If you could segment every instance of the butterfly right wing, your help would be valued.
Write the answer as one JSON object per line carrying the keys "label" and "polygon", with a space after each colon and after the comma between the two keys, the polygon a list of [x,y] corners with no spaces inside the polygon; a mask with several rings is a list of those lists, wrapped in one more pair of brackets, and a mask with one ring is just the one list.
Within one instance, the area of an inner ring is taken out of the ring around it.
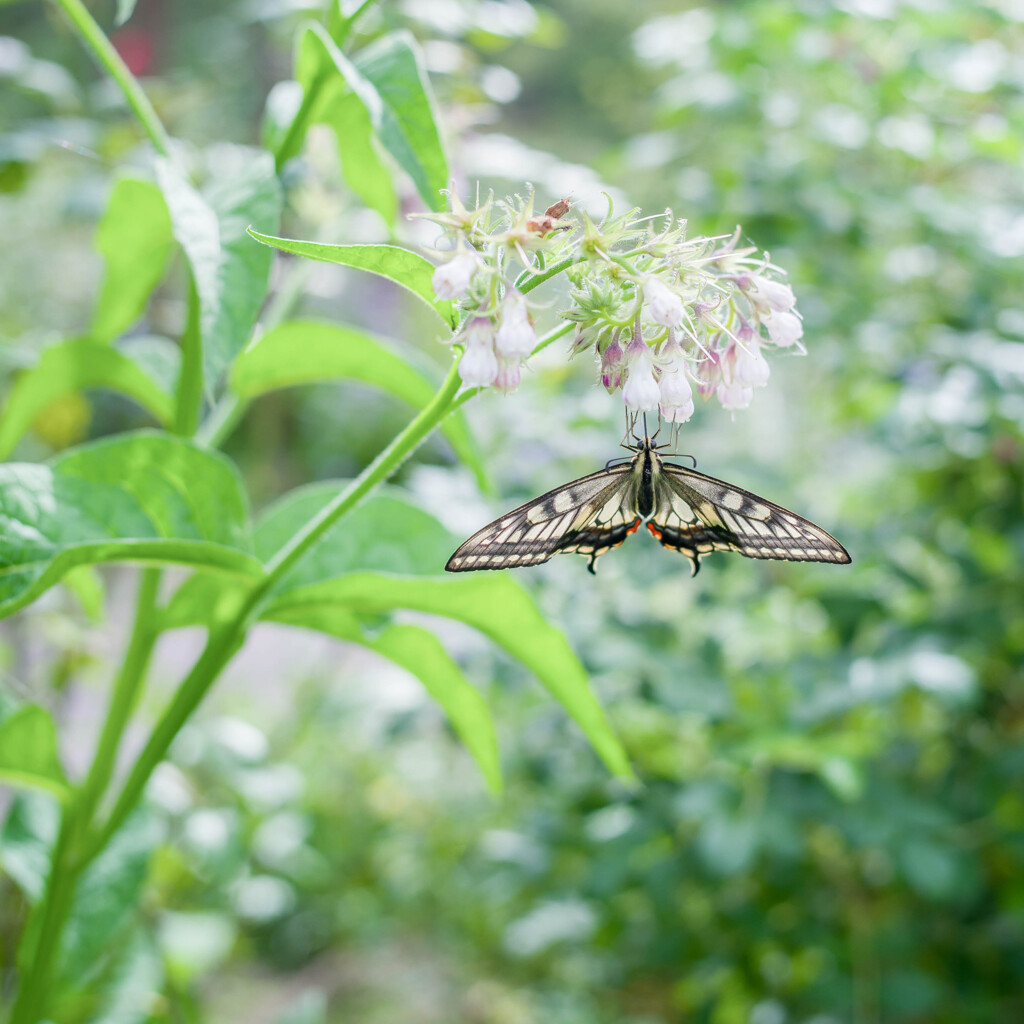
{"label": "butterfly right wing", "polygon": [[479,530],[459,547],[446,564],[446,571],[454,572],[527,566],[543,563],[559,552],[572,552],[589,556],[591,573],[598,556],[620,544],[639,527],[640,519],[633,507],[630,483],[631,463],[605,469],[556,488],[508,513]]}
{"label": "butterfly right wing", "polygon": [[677,550],[690,560],[693,575],[699,570],[700,557],[713,551],[733,551],[750,558],[826,562],[846,564],[852,560],[845,548],[821,527],[801,516],[751,492],[683,466],[663,462],[659,479],[658,510],[647,526],[663,546]]}

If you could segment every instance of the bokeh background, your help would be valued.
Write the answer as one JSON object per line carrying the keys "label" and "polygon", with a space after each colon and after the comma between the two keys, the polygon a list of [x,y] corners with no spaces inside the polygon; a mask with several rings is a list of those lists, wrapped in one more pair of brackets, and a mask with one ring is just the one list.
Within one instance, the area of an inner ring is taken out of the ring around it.
{"label": "bokeh background", "polygon": [[[644,782],[634,791],[613,780],[537,682],[464,629],[437,626],[496,712],[508,793],[496,802],[418,683],[367,652],[262,625],[158,774],[148,796],[164,841],[137,885],[129,985],[160,993],[144,1005],[112,991],[96,1020],[513,1024],[873,1024],[877,1022],[1016,1022],[1024,1019],[1024,59],[1024,8],[1018,0],[874,0],[624,4],[607,0],[383,0],[359,23],[364,37],[404,25],[424,44],[459,186],[509,191],[533,182],[543,205],[569,193],[580,207],[671,207],[699,233],[743,232],[788,270],[804,316],[807,356],[775,359],[771,384],[743,414],[701,407],[681,438],[701,467],[801,511],[837,534],[854,556],[849,568],[709,558],[698,577],[643,537],[604,558],[596,580],[573,558],[521,574],[580,654]],[[25,3],[0,8],[0,372],[7,378],[45,345],[83,329],[102,273],[92,240],[115,170],[140,160],[137,128],[50,5]],[[258,144],[267,93],[291,73],[292,37],[314,0],[144,0],[115,38],[173,134],[217,161],[231,144]],[[617,454],[622,409],[555,345],[513,398],[487,395],[467,407],[499,496],[485,496],[440,440],[426,445],[399,480],[457,533]],[[106,605],[61,587],[2,627],[0,686],[58,710],[70,767],[84,764],[129,615],[133,574],[105,572]],[[261,505],[294,485],[358,472],[409,416],[400,403],[354,385],[326,385],[260,399],[228,443]],[[296,311],[365,324],[445,361],[432,325],[388,289],[333,266],[282,266],[279,285],[299,295]],[[284,235],[339,241],[386,238],[385,226],[343,187],[333,137],[315,132],[288,174]],[[146,422],[129,403],[99,393],[53,406],[16,453],[31,460],[83,439]],[[48,808],[5,800],[0,866],[0,957],[23,926],[17,816]],[[202,640],[187,630],[163,638],[144,710],[155,711]],[[143,331],[173,337],[182,316],[179,266],[153,304]],[[94,5],[109,26],[114,5]]]}

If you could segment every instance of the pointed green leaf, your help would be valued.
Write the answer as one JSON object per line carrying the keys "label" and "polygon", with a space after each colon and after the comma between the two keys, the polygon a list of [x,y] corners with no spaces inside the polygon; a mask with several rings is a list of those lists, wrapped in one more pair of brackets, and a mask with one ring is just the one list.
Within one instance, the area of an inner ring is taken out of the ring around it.
{"label": "pointed green leaf", "polygon": [[417,610],[456,619],[475,627],[532,670],[581,727],[600,756],[616,775],[632,777],[627,757],[590,688],[585,671],[561,632],[548,624],[527,592],[508,575],[481,575],[441,579],[389,576],[360,572],[280,594],[264,613],[264,618],[286,622],[304,619],[316,605],[336,605],[362,614],[388,611],[398,608]]}
{"label": "pointed green leaf", "polygon": [[161,192],[151,181],[131,176],[125,176],[116,181],[96,234],[96,245],[107,265],[99,298],[94,313],[90,336],[97,341],[112,341],[134,323],[142,313],[150,295],[164,275],[173,240],[170,216]]}
{"label": "pointed green leaf", "polygon": [[175,164],[162,158],[156,161],[157,179],[170,212],[174,235],[186,254],[199,298],[199,326],[202,348],[202,363],[206,391],[210,391],[248,339],[268,286],[271,258],[264,250],[252,245],[245,231],[250,224],[276,228],[283,199],[271,156],[263,151],[246,151],[214,182],[204,198],[187,180]]}
{"label": "pointed green leaf", "polygon": [[451,301],[436,299],[431,281],[435,267],[430,261],[416,253],[398,246],[386,244],[370,244],[340,245],[274,237],[250,228],[249,234],[263,244],[290,253],[322,261],[365,270],[394,281],[423,301],[442,318],[449,327],[454,328],[457,321],[457,314]]}
{"label": "pointed green leaf", "polygon": [[116,349],[88,338],[78,338],[52,346],[44,350],[35,366],[19,375],[0,414],[0,458],[6,457],[40,414],[60,398],[89,387],[107,388],[130,396],[163,424],[168,423],[173,415],[172,400],[132,359]]}
{"label": "pointed green leaf", "polygon": [[389,225],[394,223],[397,212],[397,199],[389,170],[380,159],[373,141],[385,106],[373,87],[338,49],[320,24],[311,23],[300,36],[295,75],[303,90],[304,101],[296,115],[304,121],[295,124],[285,137],[285,147],[278,153],[278,163],[282,164],[297,152],[310,124],[324,123],[333,128],[338,138],[343,175],[349,185],[369,207],[380,212]]}
{"label": "pointed green leaf", "polygon": [[[242,353],[232,367],[231,389],[241,397],[251,398],[275,389],[332,379],[357,380],[378,387],[417,408],[426,407],[437,391],[440,382],[432,382],[427,373],[413,365],[416,353],[398,351],[389,342],[354,328],[315,321],[291,321],[272,329]],[[480,485],[487,489],[486,472],[464,416],[458,411],[445,419],[440,427],[457,454],[473,471]]]}
{"label": "pointed green leaf", "polygon": [[[364,571],[433,574],[440,571],[457,541],[434,517],[410,501],[398,489],[382,488],[358,505],[324,535],[285,577],[278,586],[289,589],[333,578],[348,572]],[[258,557],[269,560],[299,528],[337,496],[346,483],[338,481],[305,486],[288,493],[264,512],[255,531],[255,549]]]}
{"label": "pointed green leaf", "polygon": [[[406,499],[398,489],[384,487],[360,504],[324,536],[277,586],[288,589],[328,580],[348,572],[373,571],[433,574],[439,572],[457,541],[435,518]],[[257,557],[267,561],[308,521],[339,494],[347,481],[322,482],[293,490],[268,507],[260,517],[253,535]],[[248,596],[248,581],[206,574],[190,578],[176,591],[163,616],[165,628],[176,628],[232,616]]]}
{"label": "pointed green leaf", "polygon": [[9,464],[0,466],[0,616],[24,606],[75,566],[106,561],[174,562],[259,577],[263,567],[252,557],[246,499],[236,472],[228,460],[183,440],[149,432],[139,432],[71,449],[46,464]]}
{"label": "pointed green leaf", "polygon": [[420,195],[431,210],[442,210],[446,207],[441,191],[449,186],[448,164],[438,129],[434,99],[416,41],[407,32],[396,32],[383,37],[362,51],[355,60],[356,67],[373,84],[383,104],[377,132],[382,144],[413,181]]}
{"label": "pointed green leaf", "polygon": [[446,713],[453,727],[477,762],[491,791],[500,794],[502,787],[500,760],[492,717],[482,696],[469,682],[433,634],[412,625],[392,625],[373,638],[364,635],[355,617],[342,606],[321,604],[306,607],[289,620],[289,624],[317,630],[347,641],[357,642],[382,655],[417,677]]}
{"label": "pointed green leaf", "polygon": [[69,786],[58,757],[56,732],[52,718],[46,708],[27,704],[0,721],[0,780],[12,785],[47,789],[62,798],[67,795]]}

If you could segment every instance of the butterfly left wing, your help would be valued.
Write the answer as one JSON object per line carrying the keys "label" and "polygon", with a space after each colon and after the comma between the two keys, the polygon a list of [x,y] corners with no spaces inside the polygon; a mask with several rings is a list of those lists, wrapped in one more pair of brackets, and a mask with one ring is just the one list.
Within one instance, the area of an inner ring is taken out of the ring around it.
{"label": "butterfly left wing", "polygon": [[852,560],[844,547],[823,529],[803,517],[750,492],[683,466],[663,463],[658,478],[655,514],[647,525],[652,534],[666,547],[677,550],[691,561],[693,575],[698,571],[700,556],[717,550],[734,551],[751,558],[848,563]]}
{"label": "butterfly left wing", "polygon": [[454,572],[536,565],[546,561],[558,552],[574,552],[589,556],[591,573],[598,556],[621,543],[639,526],[640,518],[632,507],[630,480],[630,464],[605,469],[557,488],[517,508],[484,527],[461,545],[446,563],[446,571]]}

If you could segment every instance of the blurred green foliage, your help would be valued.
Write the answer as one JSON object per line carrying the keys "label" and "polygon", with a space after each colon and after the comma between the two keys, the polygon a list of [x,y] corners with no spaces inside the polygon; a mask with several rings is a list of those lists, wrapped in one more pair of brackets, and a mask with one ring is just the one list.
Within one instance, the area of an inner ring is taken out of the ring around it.
{"label": "blurred green foliage", "polygon": [[[156,778],[147,808],[94,868],[92,936],[72,935],[70,958],[82,973],[115,944],[131,951],[97,979],[68,1020],[463,1021],[467,1024],[1015,1022],[1024,1017],[1024,281],[1024,31],[1019,4],[861,0],[793,6],[772,2],[628,5],[567,0],[546,5],[465,3],[384,4],[361,24],[366,37],[407,26],[423,41],[450,127],[453,167],[495,186],[592,189],[580,163],[651,211],[670,204],[702,231],[743,231],[789,271],[805,320],[808,357],[781,366],[768,392],[734,422],[708,406],[683,435],[701,465],[802,511],[834,531],[855,557],[850,570],[712,558],[694,582],[663,552],[637,541],[606,559],[595,582],[574,559],[535,572],[536,599],[579,651],[643,782],[636,790],[612,779],[561,714],[505,661],[455,625],[445,638],[497,719],[507,794],[494,803],[435,707],[368,652],[333,646],[300,661],[294,632],[270,625]],[[0,206],[15,241],[0,252],[0,320],[12,369],[54,334],[88,321],[100,268],[89,247],[114,164],[129,158],[135,134],[61,24],[37,4],[3,9]],[[147,88],[176,137],[253,142],[265,93],[288,73],[297,4],[143,3],[128,23],[154,51]],[[510,402],[492,395],[469,408],[470,422],[507,504],[615,455],[619,413],[576,372],[551,358]],[[406,408],[348,384],[261,398],[229,446],[261,501],[299,481],[357,471],[406,418]],[[60,595],[4,634],[20,657],[4,673],[60,703],[68,677],[95,702],[88,665],[104,658],[80,612]],[[290,183],[285,225],[343,238],[382,233],[343,185],[334,140],[311,139]],[[45,796],[13,802],[0,835],[0,948],[10,949],[42,870],[53,814]],[[413,309],[383,303],[372,284],[344,289],[305,269],[303,311],[422,341],[425,360],[437,359],[435,326]],[[438,441],[403,478],[457,532],[482,505],[469,474],[437,469],[447,449]],[[31,455],[75,441],[90,423],[73,404],[66,429],[22,441]],[[96,401],[90,430],[99,435],[134,423],[135,412],[115,401]],[[158,295],[148,326],[167,334],[181,313]],[[60,657],[28,656],[42,641]]]}

